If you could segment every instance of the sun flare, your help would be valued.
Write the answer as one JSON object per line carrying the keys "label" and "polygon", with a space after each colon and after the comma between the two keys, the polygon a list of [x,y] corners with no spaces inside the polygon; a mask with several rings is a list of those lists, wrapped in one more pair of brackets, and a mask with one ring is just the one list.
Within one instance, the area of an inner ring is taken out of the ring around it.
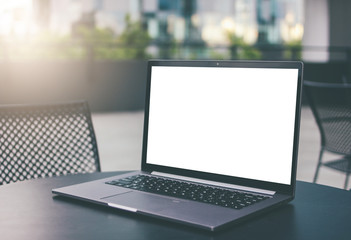
{"label": "sun flare", "polygon": [[0,36],[8,38],[23,38],[37,33],[38,29],[36,24],[34,20],[33,7],[33,0],[10,0],[12,1],[4,0],[0,0]]}

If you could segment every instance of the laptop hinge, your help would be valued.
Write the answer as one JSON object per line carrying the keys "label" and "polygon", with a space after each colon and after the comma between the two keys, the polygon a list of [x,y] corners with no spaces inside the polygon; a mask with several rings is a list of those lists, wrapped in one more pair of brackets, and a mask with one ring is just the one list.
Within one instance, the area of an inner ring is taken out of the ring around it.
{"label": "laptop hinge", "polygon": [[177,175],[154,171],[150,174],[165,177],[173,178],[181,180],[189,181],[199,183],[212,185],[222,187],[228,188],[245,191],[253,192],[261,194],[272,195],[273,195],[277,192],[274,191],[256,188],[249,187],[238,185],[231,184],[218,182],[214,181],[200,179],[188,177]]}

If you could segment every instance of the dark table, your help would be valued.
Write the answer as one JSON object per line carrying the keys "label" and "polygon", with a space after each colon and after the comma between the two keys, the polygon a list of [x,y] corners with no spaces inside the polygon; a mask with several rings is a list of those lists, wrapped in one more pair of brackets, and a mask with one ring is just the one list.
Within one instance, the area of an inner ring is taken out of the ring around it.
{"label": "dark table", "polygon": [[53,195],[51,189],[67,185],[110,176],[116,174],[117,173],[98,173],[40,179],[0,186],[0,239],[84,239],[161,239],[165,240],[172,239],[300,239],[351,239],[351,192],[325,186],[302,182],[297,183],[296,199],[289,204],[268,213],[249,220],[217,233],[211,233],[176,224],[137,215],[106,207]]}

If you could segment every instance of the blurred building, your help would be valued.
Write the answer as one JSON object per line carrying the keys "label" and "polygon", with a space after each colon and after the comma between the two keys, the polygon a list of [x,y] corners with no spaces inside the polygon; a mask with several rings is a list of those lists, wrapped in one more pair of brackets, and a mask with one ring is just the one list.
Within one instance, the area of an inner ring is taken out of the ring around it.
{"label": "blurred building", "polygon": [[[228,55],[228,47],[238,44],[252,46],[259,49],[266,54],[262,58],[271,59],[285,58],[282,48],[291,47],[302,50],[302,54],[296,57],[309,61],[325,61],[341,59],[345,59],[345,47],[349,48],[351,44],[351,32],[346,24],[350,18],[351,2],[346,0],[215,0],[72,0],[0,0],[0,42],[8,37],[28,40],[30,36],[34,36],[44,32],[57,36],[70,36],[78,24],[102,29],[107,28],[117,37],[125,30],[126,26],[125,18],[128,13],[132,21],[140,21],[144,29],[152,39],[148,49],[151,55],[158,57],[193,58],[210,58],[220,56],[216,53],[224,53],[224,57],[230,58],[234,55]],[[163,53],[162,48],[168,50],[168,55]],[[169,54],[173,51],[179,54]]]}
{"label": "blurred building", "polygon": [[228,43],[226,36],[227,31],[234,33],[249,43],[262,43],[275,44],[287,41],[301,40],[303,34],[304,12],[304,0],[220,0],[216,1],[208,0],[122,0],[118,1],[110,0],[32,0],[34,17],[39,26],[61,34],[69,34],[73,23],[79,20],[83,14],[94,12],[96,26],[102,28],[111,28],[118,36],[125,28],[125,15],[129,14],[133,20],[143,22],[150,36],[157,41],[174,40],[178,42],[203,41],[211,45],[219,45]]}

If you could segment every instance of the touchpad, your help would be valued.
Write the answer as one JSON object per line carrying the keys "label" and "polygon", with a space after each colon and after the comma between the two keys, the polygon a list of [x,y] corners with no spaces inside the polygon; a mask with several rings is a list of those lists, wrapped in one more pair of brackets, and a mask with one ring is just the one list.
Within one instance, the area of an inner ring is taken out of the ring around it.
{"label": "touchpad", "polygon": [[104,199],[110,206],[130,211],[147,213],[150,215],[160,216],[164,218],[175,219],[186,222],[197,223],[201,225],[206,225],[211,226],[220,222],[232,220],[236,210],[215,206],[213,206],[202,203],[162,196],[139,192],[132,191],[125,193],[105,198]]}
{"label": "touchpad", "polygon": [[170,197],[159,196],[151,194],[131,191],[126,193],[121,194],[109,197],[102,199],[109,203],[116,204],[121,206],[128,207],[147,212],[151,211],[154,212],[159,212],[173,207],[183,202],[188,202],[185,200],[174,199]]}

